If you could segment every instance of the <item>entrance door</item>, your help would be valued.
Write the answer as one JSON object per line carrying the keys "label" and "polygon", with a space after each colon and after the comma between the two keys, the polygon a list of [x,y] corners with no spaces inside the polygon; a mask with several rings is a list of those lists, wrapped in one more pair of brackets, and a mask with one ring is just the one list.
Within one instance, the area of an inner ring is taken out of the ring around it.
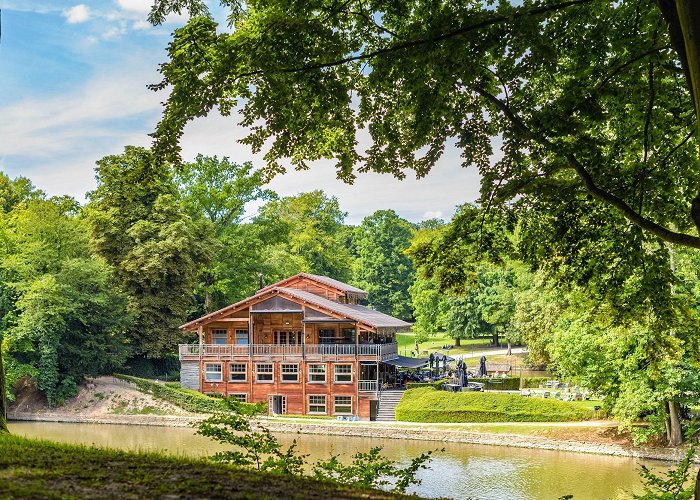
{"label": "entrance door", "polygon": [[286,414],[286,396],[274,395],[269,397],[269,407],[272,413],[278,415]]}

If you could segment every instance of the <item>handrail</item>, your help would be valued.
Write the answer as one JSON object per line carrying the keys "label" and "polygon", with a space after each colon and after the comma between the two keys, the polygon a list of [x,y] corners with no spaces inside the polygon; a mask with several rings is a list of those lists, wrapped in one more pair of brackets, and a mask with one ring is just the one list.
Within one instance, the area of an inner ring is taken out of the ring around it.
{"label": "handrail", "polygon": [[375,380],[358,380],[358,391],[363,392],[378,392],[378,382]]}
{"label": "handrail", "polygon": [[270,356],[274,355],[289,356],[374,356],[382,360],[398,357],[398,348],[396,343],[388,344],[339,344],[313,344],[291,345],[263,344],[202,344],[200,350],[200,344],[179,344],[179,358],[206,356],[210,357],[229,358],[235,356]]}

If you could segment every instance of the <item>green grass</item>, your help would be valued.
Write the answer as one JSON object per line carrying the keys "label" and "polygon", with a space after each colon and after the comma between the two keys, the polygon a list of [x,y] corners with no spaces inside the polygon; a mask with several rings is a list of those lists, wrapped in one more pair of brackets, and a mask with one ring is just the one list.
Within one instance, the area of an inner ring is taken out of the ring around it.
{"label": "green grass", "polygon": [[588,420],[594,416],[592,410],[573,403],[549,399],[528,398],[515,394],[481,393],[471,392],[452,393],[431,388],[417,388],[405,393],[396,410],[396,419],[401,421],[424,422],[560,422]]}
{"label": "green grass", "polygon": [[399,496],[377,490],[357,489],[309,479],[276,475],[235,468],[198,459],[181,458],[157,453],[136,453],[40,441],[0,433],[0,498],[94,499],[99,498],[287,498],[401,498]]}
{"label": "green grass", "polygon": [[[469,353],[475,350],[487,349],[491,340],[491,336],[461,340],[461,347],[455,347],[449,350],[450,353],[457,354],[462,354]],[[455,341],[444,333],[440,333],[431,337],[425,342],[419,343],[419,348],[420,352],[427,350],[430,352],[441,350],[444,345],[454,345]],[[399,352],[399,354],[410,356],[412,351],[415,351],[415,336],[411,333],[400,333],[396,335]]]}

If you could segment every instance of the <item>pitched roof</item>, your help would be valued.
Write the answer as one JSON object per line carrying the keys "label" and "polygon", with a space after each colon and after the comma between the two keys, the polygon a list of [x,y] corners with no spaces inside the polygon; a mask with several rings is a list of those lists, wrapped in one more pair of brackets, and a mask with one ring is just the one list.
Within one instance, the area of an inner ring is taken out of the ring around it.
{"label": "pitched roof", "polygon": [[367,292],[359,288],[329,277],[306,273],[299,273],[295,275],[264,287],[257,292],[260,293],[279,287],[283,287],[296,279],[305,278],[334,288],[340,291],[358,296],[358,298],[365,298],[369,295]]}
{"label": "pitched roof", "polygon": [[309,292],[292,288],[276,287],[281,292],[309,303],[329,310],[334,313],[378,329],[390,329],[393,331],[406,331],[410,329],[411,324],[378,311],[370,309],[361,305],[338,303]]}
{"label": "pitched roof", "polygon": [[360,305],[338,303],[313,293],[293,288],[275,286],[263,288],[254,295],[238,302],[181,325],[179,329],[186,330],[207,322],[207,320],[214,321],[227,313],[240,309],[250,302],[272,294],[276,292],[308,303],[330,311],[336,314],[380,330],[396,332],[409,331],[411,324],[396,318]]}

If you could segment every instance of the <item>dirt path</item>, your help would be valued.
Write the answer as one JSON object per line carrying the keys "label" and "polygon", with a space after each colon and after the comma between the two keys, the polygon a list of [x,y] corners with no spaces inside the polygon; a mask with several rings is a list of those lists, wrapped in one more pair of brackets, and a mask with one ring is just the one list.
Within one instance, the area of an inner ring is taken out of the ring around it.
{"label": "dirt path", "polygon": [[48,408],[44,399],[38,392],[27,386],[20,391],[16,401],[10,405],[9,411],[10,415],[46,415],[70,417],[79,417],[87,419],[108,418],[119,416],[139,415],[144,416],[190,416],[194,415],[172,404],[143,393],[135,389],[121,381],[112,377],[99,377],[91,384],[85,384],[80,387],[77,396],[69,399],[64,405],[53,408]]}

